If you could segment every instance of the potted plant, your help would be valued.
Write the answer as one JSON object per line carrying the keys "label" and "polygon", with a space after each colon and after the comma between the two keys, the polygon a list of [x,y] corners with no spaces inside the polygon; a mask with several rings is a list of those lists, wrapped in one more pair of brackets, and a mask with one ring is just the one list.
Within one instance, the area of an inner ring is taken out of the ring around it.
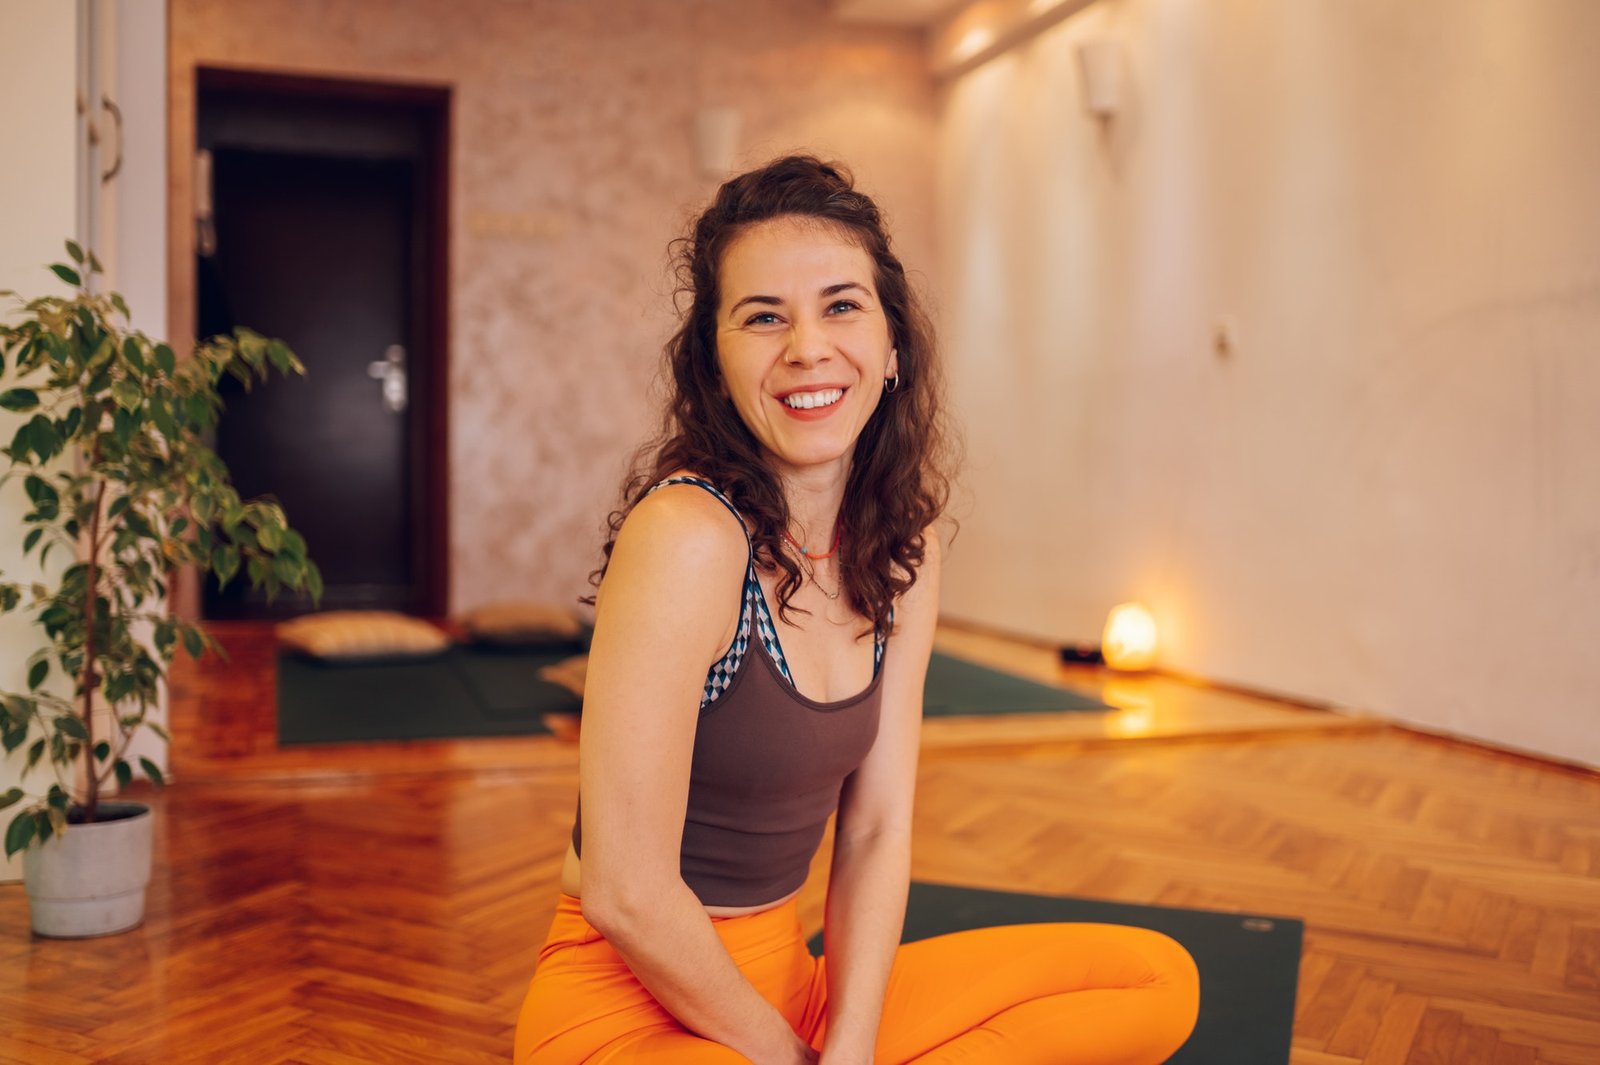
{"label": "potted plant", "polygon": [[[285,587],[321,596],[321,576],[276,501],[241,501],[224,465],[207,444],[222,408],[218,387],[225,373],[248,385],[271,374],[305,372],[286,345],[243,329],[204,341],[184,360],[169,347],[127,327],[129,312],[120,295],[93,292],[99,261],[69,241],[71,263],[49,267],[77,293],[22,301],[12,292],[0,293],[17,307],[0,325],[0,407],[25,417],[2,452],[9,461],[0,483],[21,477],[29,504],[19,529],[0,533],[21,538],[24,557],[37,556],[40,581],[0,580],[0,612],[32,611],[41,642],[28,659],[26,692],[0,692],[0,742],[7,756],[24,748],[23,779],[43,763],[55,773],[42,795],[11,787],[0,799],[0,808],[22,804],[5,831],[5,853],[23,852],[34,930],[45,935],[98,935],[139,924],[150,867],[149,807],[103,798],[111,780],[125,786],[133,777],[128,744],[144,729],[168,737],[150,716],[179,645],[195,658],[217,645],[200,627],[168,613],[166,599],[176,567],[190,566],[225,583],[241,571],[270,597]],[[142,771],[158,786],[164,782],[158,766],[141,756]]]}

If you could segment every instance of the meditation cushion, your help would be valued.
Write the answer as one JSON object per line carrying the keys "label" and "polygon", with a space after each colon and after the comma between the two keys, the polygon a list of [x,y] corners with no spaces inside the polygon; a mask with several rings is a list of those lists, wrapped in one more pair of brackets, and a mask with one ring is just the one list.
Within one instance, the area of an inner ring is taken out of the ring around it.
{"label": "meditation cushion", "polygon": [[541,647],[575,645],[582,641],[584,629],[572,613],[559,606],[531,601],[505,601],[481,606],[467,613],[462,619],[463,628],[475,642],[510,647]]}
{"label": "meditation cushion", "polygon": [[588,660],[588,654],[579,654],[538,670],[539,677],[569,690],[581,700],[583,698]]}
{"label": "meditation cushion", "polygon": [[388,611],[332,611],[302,616],[278,625],[277,635],[281,645],[309,656],[327,660],[343,660],[420,657],[442,653],[451,646],[448,635],[435,626],[419,619]]}

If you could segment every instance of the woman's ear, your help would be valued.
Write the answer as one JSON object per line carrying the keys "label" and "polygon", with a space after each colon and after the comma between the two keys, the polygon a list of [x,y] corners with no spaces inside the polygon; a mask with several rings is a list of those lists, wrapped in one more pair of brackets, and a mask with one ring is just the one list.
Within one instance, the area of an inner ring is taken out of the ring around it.
{"label": "woman's ear", "polygon": [[885,378],[895,378],[899,376],[898,361],[898,349],[893,347],[886,367],[885,374]]}

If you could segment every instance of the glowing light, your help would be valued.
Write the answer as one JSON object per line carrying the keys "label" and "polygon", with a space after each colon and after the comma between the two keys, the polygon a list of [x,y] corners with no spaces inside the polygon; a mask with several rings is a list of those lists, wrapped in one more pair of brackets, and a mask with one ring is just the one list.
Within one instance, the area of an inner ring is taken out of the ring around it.
{"label": "glowing light", "polygon": [[1109,614],[1102,638],[1102,653],[1106,663],[1112,669],[1131,672],[1149,669],[1155,662],[1157,647],[1157,631],[1153,615],[1143,604],[1130,602],[1118,605]]}
{"label": "glowing light", "polygon": [[958,63],[970,58],[995,41],[995,33],[991,27],[978,26],[970,29],[962,36],[952,50],[952,58]]}

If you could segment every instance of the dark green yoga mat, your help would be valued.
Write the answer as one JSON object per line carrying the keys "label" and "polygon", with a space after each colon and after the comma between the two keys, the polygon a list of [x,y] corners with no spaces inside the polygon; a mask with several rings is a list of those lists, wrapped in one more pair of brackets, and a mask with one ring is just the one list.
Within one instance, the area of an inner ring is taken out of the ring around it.
{"label": "dark green yoga mat", "polygon": [[[332,664],[292,654],[279,657],[279,740],[282,745],[547,733],[540,719],[546,713],[578,713],[582,702],[565,689],[541,679],[537,671],[581,651],[578,645],[537,650],[462,645],[426,659],[385,659]],[[1110,709],[1072,691],[1041,684],[940,653],[933,653],[925,689],[926,716],[974,715]]]}
{"label": "dark green yoga mat", "polygon": [[281,745],[549,733],[540,718],[547,713],[577,713],[581,703],[570,691],[537,677],[537,670],[576,653],[576,648],[534,652],[455,647],[439,655],[419,660],[386,660],[344,664],[323,662],[297,655],[281,655],[278,664],[278,732]]}
{"label": "dark green yoga mat", "polygon": [[[1284,1065],[1288,1063],[1304,924],[1299,919],[1118,903],[1074,897],[1021,894],[933,883],[912,882],[902,943],[953,932],[1000,925],[1063,922],[1113,923],[1143,927],[1161,932],[1180,942],[1195,959],[1201,979],[1201,1004],[1196,1028],[1187,1043],[1168,1060],[1173,1065]],[[810,943],[813,954],[822,952],[820,932]]]}
{"label": "dark green yoga mat", "polygon": [[934,651],[929,665],[924,694],[924,716],[954,716],[1073,711],[1106,711],[1112,709],[1102,703],[1072,691],[1043,684]]}

